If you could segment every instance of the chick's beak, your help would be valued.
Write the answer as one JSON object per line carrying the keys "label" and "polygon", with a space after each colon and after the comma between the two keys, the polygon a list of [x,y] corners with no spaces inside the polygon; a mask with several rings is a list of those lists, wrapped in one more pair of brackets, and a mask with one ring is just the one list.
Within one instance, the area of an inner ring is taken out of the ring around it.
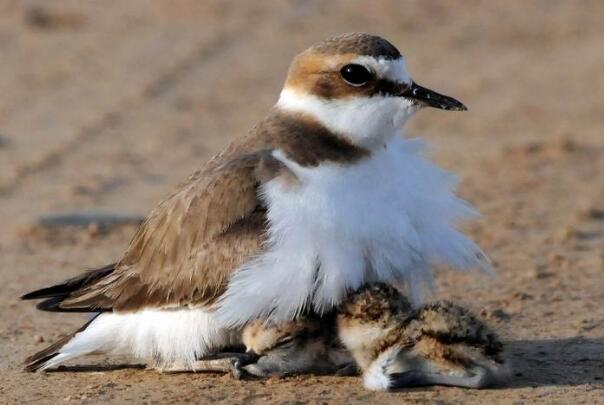
{"label": "chick's beak", "polygon": [[242,364],[245,365],[256,362],[261,356],[251,349],[247,349],[245,353],[245,361],[242,362],[246,364]]}
{"label": "chick's beak", "polygon": [[454,98],[441,94],[412,82],[410,86],[406,85],[399,95],[400,96],[416,101],[417,103],[444,110],[461,111],[467,110],[464,104]]}

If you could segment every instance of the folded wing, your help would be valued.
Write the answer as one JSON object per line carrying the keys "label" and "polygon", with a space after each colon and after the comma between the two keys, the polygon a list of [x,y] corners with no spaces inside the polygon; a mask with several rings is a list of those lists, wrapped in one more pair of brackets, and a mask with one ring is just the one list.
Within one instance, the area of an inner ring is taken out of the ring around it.
{"label": "folded wing", "polygon": [[39,305],[39,309],[57,311],[135,311],[145,307],[165,308],[211,305],[226,289],[232,272],[262,250],[266,225],[266,208],[258,195],[258,188],[262,183],[279,175],[285,168],[273,158],[270,150],[263,150],[218,163],[214,160],[204,169],[196,173],[174,193],[155,208],[138,230],[121,260],[116,264],[76,277],[58,285],[33,292],[21,297],[25,299],[48,298]]}

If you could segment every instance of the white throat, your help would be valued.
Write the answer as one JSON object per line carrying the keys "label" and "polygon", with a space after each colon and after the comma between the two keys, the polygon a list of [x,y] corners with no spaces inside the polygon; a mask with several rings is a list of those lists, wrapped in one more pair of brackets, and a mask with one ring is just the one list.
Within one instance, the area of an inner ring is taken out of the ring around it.
{"label": "white throat", "polygon": [[419,108],[404,98],[378,95],[371,97],[354,97],[343,99],[325,99],[293,89],[284,88],[275,107],[287,111],[308,114],[315,118],[328,129],[345,137],[356,145],[372,149],[382,146],[400,132],[408,118],[414,114]]}

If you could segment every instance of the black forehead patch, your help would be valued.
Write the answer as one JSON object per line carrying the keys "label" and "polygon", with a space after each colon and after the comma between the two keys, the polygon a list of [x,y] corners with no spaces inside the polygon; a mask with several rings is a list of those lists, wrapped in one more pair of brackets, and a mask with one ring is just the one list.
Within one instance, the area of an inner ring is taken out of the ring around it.
{"label": "black forehead patch", "polygon": [[401,55],[398,49],[388,41],[378,36],[365,33],[349,33],[327,39],[320,42],[310,48],[311,51],[319,53],[336,54],[355,53],[361,55],[375,57],[375,58],[382,57],[386,59],[393,60],[398,59]]}

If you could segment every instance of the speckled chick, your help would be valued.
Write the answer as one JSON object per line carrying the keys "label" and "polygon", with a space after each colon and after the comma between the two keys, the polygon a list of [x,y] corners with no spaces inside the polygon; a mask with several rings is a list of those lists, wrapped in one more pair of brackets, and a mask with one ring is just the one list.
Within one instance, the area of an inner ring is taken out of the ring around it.
{"label": "speckled chick", "polygon": [[364,386],[371,390],[388,390],[405,387],[433,385],[442,385],[472,388],[480,388],[501,383],[508,376],[508,368],[502,357],[503,346],[494,332],[464,308],[447,301],[439,301],[427,304],[415,310],[406,298],[393,287],[380,283],[365,286],[352,295],[340,308],[337,318],[338,333],[341,341],[351,353],[363,373]]}
{"label": "speckled chick", "polygon": [[314,316],[307,316],[294,321],[276,324],[259,321],[252,322],[244,329],[242,339],[247,351],[259,355],[257,362],[247,365],[243,369],[250,374],[261,377],[311,373],[316,374],[348,373],[352,370],[356,370],[353,360],[348,351],[339,342],[335,328],[335,315],[331,314],[321,318]]}

